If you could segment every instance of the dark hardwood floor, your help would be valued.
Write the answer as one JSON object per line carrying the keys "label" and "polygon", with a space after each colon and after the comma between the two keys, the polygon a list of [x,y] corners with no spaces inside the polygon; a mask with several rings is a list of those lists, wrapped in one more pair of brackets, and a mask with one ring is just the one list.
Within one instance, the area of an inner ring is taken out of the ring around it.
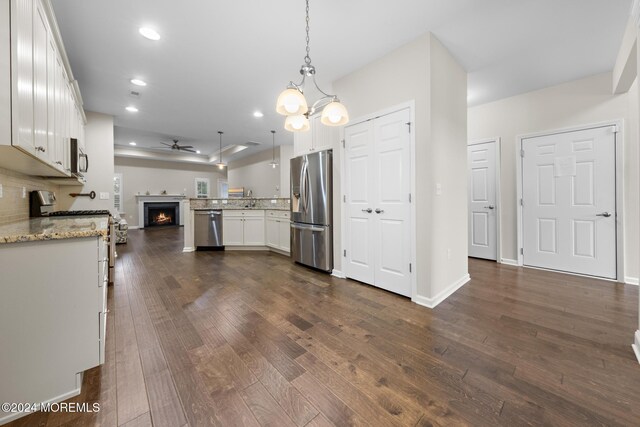
{"label": "dark hardwood floor", "polygon": [[502,265],[470,259],[471,281],[433,311],[376,288],[310,271],[279,255],[262,252],[210,252],[182,253],[181,228],[147,231],[129,231],[129,244],[118,247],[116,286],[110,289],[106,364],[85,373],[83,392],[71,402],[100,402],[100,413],[35,413],[10,425],[197,426],[318,426],[335,425],[418,426],[441,425],[517,426],[521,425],[640,426],[640,367],[630,346],[638,321],[638,287]]}

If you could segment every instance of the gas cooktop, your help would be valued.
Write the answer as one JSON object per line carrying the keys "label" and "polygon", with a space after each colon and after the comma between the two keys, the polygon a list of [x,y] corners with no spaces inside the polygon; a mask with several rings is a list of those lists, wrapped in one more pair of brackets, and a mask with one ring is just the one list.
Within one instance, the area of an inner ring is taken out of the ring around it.
{"label": "gas cooktop", "polygon": [[50,217],[79,216],[97,216],[110,215],[110,210],[72,210],[70,211],[59,211],[51,212],[47,215]]}

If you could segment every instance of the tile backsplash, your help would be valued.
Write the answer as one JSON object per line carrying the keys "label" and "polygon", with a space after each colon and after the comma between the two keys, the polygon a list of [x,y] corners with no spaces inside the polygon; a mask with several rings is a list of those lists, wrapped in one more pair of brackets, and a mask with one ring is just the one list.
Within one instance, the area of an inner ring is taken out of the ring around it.
{"label": "tile backsplash", "polygon": [[[29,218],[29,191],[38,190],[49,190],[57,193],[59,190],[59,186],[52,184],[48,181],[37,177],[29,176],[8,170],[0,168],[0,185],[2,185],[2,196],[0,199],[0,224],[4,224]],[[24,187],[26,194],[26,198],[22,197]]]}

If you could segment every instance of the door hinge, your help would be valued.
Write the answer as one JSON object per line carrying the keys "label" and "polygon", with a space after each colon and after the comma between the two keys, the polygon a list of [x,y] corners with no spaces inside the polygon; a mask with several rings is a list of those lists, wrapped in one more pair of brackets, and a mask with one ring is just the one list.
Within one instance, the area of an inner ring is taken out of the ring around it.
{"label": "door hinge", "polygon": [[523,206],[524,206],[523,199],[524,198],[520,198],[520,205]]}
{"label": "door hinge", "polygon": [[521,149],[520,151],[520,155],[523,159],[525,156],[525,154],[524,149]]}
{"label": "door hinge", "polygon": [[523,255],[524,255],[524,251],[523,248],[520,248],[520,254]]}
{"label": "door hinge", "polygon": [[346,257],[346,252],[347,254],[346,248],[343,252],[343,257]]}
{"label": "door hinge", "polygon": [[344,149],[345,147],[345,139],[343,139],[341,140],[343,147]]}
{"label": "door hinge", "polygon": [[343,202],[347,203],[346,202],[346,195],[343,195]]}
{"label": "door hinge", "polygon": [[406,124],[408,127],[408,132],[411,133],[411,127],[412,123],[410,122],[406,122]]}
{"label": "door hinge", "polygon": [[412,265],[410,262],[409,267],[409,271],[411,274],[412,270]]}
{"label": "door hinge", "polygon": [[408,198],[410,204],[412,201],[412,195],[413,194],[409,193],[409,197]]}

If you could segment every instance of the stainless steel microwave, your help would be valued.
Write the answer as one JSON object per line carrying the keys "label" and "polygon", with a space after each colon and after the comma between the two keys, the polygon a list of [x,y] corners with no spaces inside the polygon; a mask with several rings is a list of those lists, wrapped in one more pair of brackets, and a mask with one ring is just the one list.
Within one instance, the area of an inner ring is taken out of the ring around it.
{"label": "stainless steel microwave", "polygon": [[77,176],[81,176],[88,171],[89,162],[87,154],[79,147],[77,138],[70,138],[70,171],[72,175]]}

